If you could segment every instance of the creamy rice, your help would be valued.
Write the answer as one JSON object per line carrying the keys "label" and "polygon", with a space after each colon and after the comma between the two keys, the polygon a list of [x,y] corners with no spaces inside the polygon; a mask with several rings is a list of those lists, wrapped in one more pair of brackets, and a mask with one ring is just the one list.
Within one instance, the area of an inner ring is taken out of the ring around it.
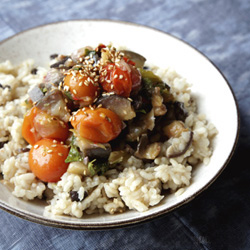
{"label": "creamy rice", "polygon": [[[36,178],[29,168],[28,159],[29,152],[21,152],[27,145],[21,134],[23,118],[28,108],[24,101],[28,98],[27,92],[35,85],[41,83],[46,73],[45,69],[38,67],[36,74],[31,74],[34,64],[33,60],[27,60],[17,66],[12,65],[10,61],[6,61],[0,64],[0,116],[0,142],[3,146],[0,150],[0,172],[3,176],[3,183],[11,187],[15,196],[28,200],[36,198],[42,199],[45,193],[48,203],[45,211],[57,215],[70,215],[80,218],[87,214],[107,212],[111,214],[123,212],[130,208],[142,212],[147,211],[150,207],[160,203],[164,197],[162,190],[169,190],[180,196],[191,183],[192,167],[201,162],[207,165],[212,154],[211,140],[217,133],[216,128],[206,120],[205,114],[198,114],[196,104],[191,94],[190,85],[172,69],[163,69],[153,68],[154,72],[162,78],[171,88],[172,93],[176,100],[183,103],[188,113],[185,124],[193,133],[193,140],[185,154],[172,158],[167,157],[168,153],[176,149],[181,149],[188,139],[188,134],[184,132],[179,138],[171,138],[163,143],[160,153],[154,161],[154,164],[145,163],[140,159],[133,156],[129,157],[118,169],[114,168],[109,170],[102,176],[84,176],[84,172],[77,172],[76,169],[83,169],[87,167],[81,162],[71,162],[67,171],[57,183],[45,183]],[[77,192],[80,201],[72,201],[70,195],[71,191]]]}

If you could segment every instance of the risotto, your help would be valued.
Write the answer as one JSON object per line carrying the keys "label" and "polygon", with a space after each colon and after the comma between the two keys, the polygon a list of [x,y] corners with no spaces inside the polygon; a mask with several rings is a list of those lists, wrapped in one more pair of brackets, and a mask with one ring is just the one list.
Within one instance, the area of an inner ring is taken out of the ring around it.
{"label": "risotto", "polygon": [[198,113],[195,99],[191,95],[190,86],[185,79],[170,68],[160,69],[155,66],[147,64],[143,56],[129,50],[118,50],[112,46],[101,45],[94,48],[88,46],[81,48],[69,55],[51,55],[50,68],[35,67],[33,60],[29,59],[15,67],[9,60],[0,64],[0,173],[3,183],[13,190],[13,195],[27,200],[46,199],[48,204],[45,208],[45,214],[68,215],[80,218],[87,214],[107,212],[111,214],[125,212],[128,208],[143,212],[156,205],[171,191],[180,196],[191,183],[192,168],[202,162],[207,165],[212,154],[211,142],[218,130],[206,120],[205,114]]}

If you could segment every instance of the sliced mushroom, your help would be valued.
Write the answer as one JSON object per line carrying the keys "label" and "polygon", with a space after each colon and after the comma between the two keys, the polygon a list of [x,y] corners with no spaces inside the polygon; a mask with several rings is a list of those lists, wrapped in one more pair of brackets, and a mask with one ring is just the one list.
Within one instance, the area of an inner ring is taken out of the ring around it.
{"label": "sliced mushroom", "polygon": [[69,59],[72,60],[69,56],[61,56],[60,60],[55,63],[51,65],[50,64],[50,68],[61,69],[69,69],[69,66],[65,65],[67,60]]}
{"label": "sliced mushroom", "polygon": [[102,107],[109,109],[114,112],[119,116],[121,120],[129,120],[133,119],[136,115],[136,114],[132,106],[130,101],[126,98],[122,97],[118,95],[111,95],[109,96],[101,97],[96,104],[99,105],[100,105],[101,103]]}
{"label": "sliced mushroom", "polygon": [[134,123],[132,123],[128,125],[128,129],[127,140],[130,141],[134,141],[138,139],[142,134],[147,132],[147,130],[153,131],[155,125],[155,121],[154,110],[152,109],[148,114],[142,115],[141,114],[141,118]]}
{"label": "sliced mushroom", "polygon": [[88,157],[88,160],[97,159],[108,159],[109,156],[111,152],[111,145],[108,143],[103,143],[105,144],[99,143],[95,143],[91,141],[80,136],[77,132],[78,131],[74,131],[74,134],[76,138],[75,141],[76,146],[78,146],[84,157]]}
{"label": "sliced mushroom", "polygon": [[148,138],[146,134],[143,134],[141,137],[137,146],[137,151],[135,152],[135,156],[141,159],[145,159],[154,160],[159,154],[161,150],[161,143],[157,142],[153,143],[148,145]]}
{"label": "sliced mushroom", "polygon": [[139,54],[135,52],[127,50],[121,50],[121,51],[125,56],[126,57],[134,62],[136,67],[141,68],[143,67],[146,60],[146,58]]}
{"label": "sliced mushroom", "polygon": [[65,99],[61,91],[57,89],[55,89],[46,93],[46,94],[40,101],[36,103],[36,106],[42,110],[46,111],[47,112],[52,116],[58,117],[61,120],[65,122],[68,122],[70,117],[70,114],[67,108],[65,101]]}
{"label": "sliced mushroom", "polygon": [[166,104],[167,110],[167,112],[165,118],[170,121],[179,120],[183,122],[184,122],[186,118],[188,115],[188,113],[184,106],[184,103],[176,101],[174,102],[170,102]]}
{"label": "sliced mushroom", "polygon": [[169,138],[174,137],[176,138],[181,136],[182,132],[189,131],[189,129],[185,127],[185,124],[181,121],[174,121],[168,125],[164,127],[163,126],[163,131],[164,135],[165,135]]}
{"label": "sliced mushroom", "polygon": [[178,157],[182,155],[187,151],[190,146],[192,142],[193,136],[193,132],[191,131],[187,131],[189,132],[184,132],[181,134],[183,135],[178,138],[174,138],[174,137],[169,140],[172,140],[172,145],[167,148],[166,154],[168,158],[173,158]]}

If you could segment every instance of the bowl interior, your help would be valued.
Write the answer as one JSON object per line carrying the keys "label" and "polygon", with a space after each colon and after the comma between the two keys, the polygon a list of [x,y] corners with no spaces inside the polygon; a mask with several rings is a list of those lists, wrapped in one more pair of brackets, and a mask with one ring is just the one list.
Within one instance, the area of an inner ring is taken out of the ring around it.
{"label": "bowl interior", "polygon": [[148,62],[152,63],[162,68],[171,66],[192,84],[192,92],[198,103],[199,112],[206,114],[208,120],[214,124],[219,132],[214,142],[214,153],[208,166],[201,165],[194,169],[192,183],[181,196],[169,195],[157,206],[150,208],[148,212],[141,213],[134,211],[129,211],[123,214],[112,215],[106,214],[88,216],[82,219],[78,219],[65,216],[51,217],[43,217],[45,203],[40,201],[27,202],[14,197],[6,186],[0,183],[0,206],[10,212],[27,219],[45,224],[73,228],[103,228],[128,224],[146,220],[167,212],[189,201],[211,184],[215,178],[219,175],[231,156],[238,136],[238,114],[236,102],[231,89],[223,76],[209,60],[199,52],[185,43],[167,34],[147,27],[126,23],[101,20],[97,21],[79,20],[51,24],[35,28],[21,33],[4,41],[0,45],[0,61],[8,59],[17,64],[28,58],[33,58],[37,66],[43,66],[48,68],[49,55],[56,53],[67,54],[78,48],[88,45],[96,46],[100,43],[125,46],[129,49],[139,53],[146,57]]}

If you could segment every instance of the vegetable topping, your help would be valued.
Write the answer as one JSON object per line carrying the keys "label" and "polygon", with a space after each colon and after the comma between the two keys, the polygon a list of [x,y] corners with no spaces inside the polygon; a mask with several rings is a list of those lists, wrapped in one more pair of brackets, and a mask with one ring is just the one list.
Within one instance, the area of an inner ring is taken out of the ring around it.
{"label": "vegetable topping", "polygon": [[[89,46],[80,48],[70,55],[63,55],[55,54],[50,57],[53,61],[47,74],[42,82],[29,91],[29,98],[27,102],[31,108],[25,116],[22,128],[22,135],[29,144],[33,145],[29,153],[29,162],[32,172],[41,180],[47,182],[54,182],[58,181],[71,162],[77,162],[85,166],[84,175],[101,175],[111,168],[118,166],[125,159],[132,155],[153,164],[154,159],[161,153],[164,139],[169,139],[170,145],[166,151],[169,158],[177,157],[185,153],[192,142],[192,132],[185,128],[185,120],[187,116],[183,103],[176,101],[170,91],[170,87],[159,77],[152,72],[149,68],[144,66],[146,59],[141,55],[129,50],[117,51],[114,47],[101,44],[95,48]],[[186,146],[180,150],[175,145],[177,140],[182,140],[184,134],[183,142]],[[73,190],[71,194],[71,200],[78,200],[77,195]],[[68,168],[72,170],[74,164]],[[78,172],[84,171],[80,167]]]}

